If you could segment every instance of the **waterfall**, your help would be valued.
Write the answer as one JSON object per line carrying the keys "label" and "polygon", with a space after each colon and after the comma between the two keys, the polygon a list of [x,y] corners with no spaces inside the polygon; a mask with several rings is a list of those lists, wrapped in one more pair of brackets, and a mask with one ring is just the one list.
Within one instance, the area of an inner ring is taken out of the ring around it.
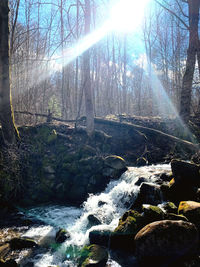
{"label": "waterfall", "polygon": [[[54,240],[56,231],[60,228],[65,228],[70,232],[71,238],[57,248],[58,249],[52,248],[44,252],[39,253],[31,259],[35,267],[60,266],[58,267],[76,266],[73,260],[79,247],[81,247],[88,242],[89,232],[93,230],[114,230],[118,223],[119,219],[123,213],[127,210],[130,203],[137,195],[140,187],[135,184],[141,176],[150,183],[154,183],[159,178],[159,174],[165,172],[169,173],[171,169],[169,165],[164,164],[135,168],[137,167],[131,167],[116,181],[111,181],[107,186],[104,192],[94,195],[92,193],[80,208],[74,207],[68,207],[55,205],[35,207],[27,210],[27,215],[31,218],[36,218],[43,222],[46,226],[33,227],[26,232],[24,236],[35,239],[44,245],[50,242],[55,242]],[[93,215],[100,223],[99,225],[91,226],[88,220],[88,215]],[[120,266],[116,262],[112,261],[111,266]]]}

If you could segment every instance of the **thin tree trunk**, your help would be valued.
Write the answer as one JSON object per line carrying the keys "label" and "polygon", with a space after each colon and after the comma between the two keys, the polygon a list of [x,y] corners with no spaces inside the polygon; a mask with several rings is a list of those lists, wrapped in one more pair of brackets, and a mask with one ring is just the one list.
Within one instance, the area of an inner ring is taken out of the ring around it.
{"label": "thin tree trunk", "polygon": [[[90,53],[89,49],[84,53],[83,57],[84,77],[84,86],[85,98],[86,118],[87,118],[86,125],[88,135],[91,136],[94,130],[94,115],[92,97],[91,85],[90,68]],[[87,35],[90,33],[91,13],[90,0],[85,0],[85,35]]]}
{"label": "thin tree trunk", "polygon": [[9,58],[9,22],[8,15],[9,13],[8,0],[1,0],[0,3],[0,59],[0,121],[2,126],[2,130],[4,141],[7,144],[11,144],[15,143],[16,139],[15,138],[15,130],[12,110],[11,105],[10,79]]}
{"label": "thin tree trunk", "polygon": [[183,77],[180,104],[180,114],[183,120],[187,123],[189,119],[190,115],[191,100],[192,84],[195,67],[196,57],[197,53],[199,50],[199,40],[198,31],[199,13],[200,1],[198,0],[188,0],[189,12],[189,47],[187,52],[186,69]]}

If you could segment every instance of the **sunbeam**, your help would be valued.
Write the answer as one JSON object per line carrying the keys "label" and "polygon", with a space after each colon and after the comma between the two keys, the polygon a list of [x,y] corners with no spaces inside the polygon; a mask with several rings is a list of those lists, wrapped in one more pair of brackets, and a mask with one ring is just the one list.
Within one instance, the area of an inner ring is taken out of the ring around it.
{"label": "sunbeam", "polygon": [[191,131],[181,118],[177,109],[168,95],[160,80],[159,79],[155,69],[153,65],[147,58],[147,56],[145,56],[144,63],[144,68],[147,73],[151,68],[150,75],[151,75],[150,80],[150,84],[152,89],[153,97],[153,101],[154,105],[157,105],[158,113],[163,117],[167,118],[171,117],[175,119],[176,119],[176,126],[178,130],[179,128],[179,133],[178,133],[183,139],[187,139],[195,144],[197,141],[196,137],[193,135]]}
{"label": "sunbeam", "polygon": [[81,39],[78,43],[71,47],[64,50],[64,53],[60,52],[56,55],[53,56],[50,60],[55,62],[60,65],[63,57],[64,57],[64,64],[67,65],[79,56],[83,54],[87,50],[106,36],[111,32],[115,31],[120,32],[133,32],[137,30],[137,28],[141,22],[144,14],[144,9],[151,0],[142,0],[136,4],[131,0],[122,0],[116,3],[110,10],[110,14],[109,18],[105,21],[103,25],[88,35]]}

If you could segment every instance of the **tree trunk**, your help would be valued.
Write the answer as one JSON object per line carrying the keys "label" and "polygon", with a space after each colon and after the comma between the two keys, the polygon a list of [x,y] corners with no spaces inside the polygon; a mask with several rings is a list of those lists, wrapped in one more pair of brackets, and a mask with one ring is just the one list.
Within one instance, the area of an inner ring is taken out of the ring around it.
{"label": "tree trunk", "polygon": [[[90,53],[89,49],[84,53],[83,57],[84,77],[84,83],[83,85],[85,94],[85,98],[86,118],[87,118],[86,123],[87,133],[89,136],[92,135],[92,134],[94,130],[94,115],[93,106],[92,95],[91,86],[90,67]],[[90,0],[85,0],[85,35],[87,35],[90,33],[91,13]]]}
{"label": "tree trunk", "polygon": [[8,0],[1,0],[0,3],[0,120],[2,127],[3,138],[6,145],[7,144],[11,144],[15,143],[15,129],[11,104],[10,77],[9,74],[10,74],[9,63],[9,22],[8,15],[9,13]]}
{"label": "tree trunk", "polygon": [[198,0],[188,0],[189,14],[189,47],[187,53],[186,65],[186,69],[183,77],[181,94],[180,105],[180,114],[183,120],[187,123],[189,119],[190,115],[191,100],[192,84],[195,67],[196,57],[198,55],[199,47],[198,25],[199,19],[199,13],[200,1]]}

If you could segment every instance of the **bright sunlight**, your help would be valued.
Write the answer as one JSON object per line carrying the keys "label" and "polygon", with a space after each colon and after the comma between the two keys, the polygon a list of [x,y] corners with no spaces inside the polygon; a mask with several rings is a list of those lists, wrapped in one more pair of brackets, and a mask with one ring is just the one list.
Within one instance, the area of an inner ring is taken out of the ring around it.
{"label": "bright sunlight", "polygon": [[[77,57],[84,53],[85,51],[105,37],[108,34],[113,31],[123,33],[133,32],[137,30],[137,27],[141,24],[144,14],[145,8],[150,1],[151,0],[141,0],[137,3],[133,0],[121,0],[113,4],[110,10],[110,14],[109,18],[105,21],[103,25],[92,32],[87,36],[86,36],[75,45],[69,49],[68,47],[64,52],[64,65],[66,65],[73,61]],[[62,64],[61,60],[62,56],[61,53],[56,55],[51,59],[57,67],[52,69],[60,70],[62,68]]]}
{"label": "bright sunlight", "polygon": [[140,0],[136,2],[137,1],[131,0],[122,0],[124,1],[119,1],[112,7],[111,12],[110,18],[111,28],[115,31],[122,32],[124,32],[122,33],[135,31],[140,24],[141,24],[144,14],[145,9],[150,0]]}

